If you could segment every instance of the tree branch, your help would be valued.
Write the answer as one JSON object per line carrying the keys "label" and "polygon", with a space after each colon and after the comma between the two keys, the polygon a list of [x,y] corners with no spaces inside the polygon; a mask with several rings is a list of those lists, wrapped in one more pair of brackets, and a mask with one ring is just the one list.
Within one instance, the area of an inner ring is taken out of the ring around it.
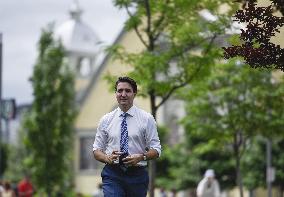
{"label": "tree branch", "polygon": [[[161,14],[159,18],[156,22],[155,29],[153,31],[153,37],[154,41],[156,41],[165,28],[167,24],[168,23],[164,23],[165,19],[165,11],[164,9],[161,13]],[[166,0],[165,3],[168,4],[169,2],[169,0]]]}
{"label": "tree branch", "polygon": [[162,14],[160,17],[157,21],[156,27],[153,31],[153,40],[156,41],[159,37],[160,35],[163,31],[166,25],[166,23],[164,23],[164,21],[165,17],[163,13]]}
{"label": "tree branch", "polygon": [[[164,97],[163,95],[161,102],[156,106],[156,110],[157,109],[166,102],[169,98],[176,90],[185,86],[194,79],[194,77],[201,69],[202,65],[199,65],[199,66],[191,76],[192,77],[190,77],[186,80],[178,85],[172,87],[169,91]],[[215,39],[217,35],[215,34],[211,39],[208,46],[204,52],[204,56],[205,55],[209,52],[211,47],[212,47],[214,40]]]}
{"label": "tree branch", "polygon": [[154,49],[154,42],[153,35],[151,31],[151,27],[152,17],[150,7],[149,0],[145,0],[144,3],[145,3],[145,7],[147,19],[146,32],[147,35],[149,40],[148,50],[151,51],[155,50]]}
{"label": "tree branch", "polygon": [[162,104],[166,102],[169,98],[176,90],[185,86],[192,80],[193,80],[194,77],[193,76],[195,76],[200,70],[202,66],[200,64],[199,66],[192,75],[192,77],[189,78],[182,83],[178,84],[180,85],[173,86],[165,96],[163,96],[161,102],[158,104],[156,108],[158,109]]}
{"label": "tree branch", "polygon": [[[141,33],[139,32],[138,27],[135,23],[134,30],[136,33],[138,37],[145,47],[148,48],[149,47],[147,43],[143,38]],[[131,19],[132,18],[134,17],[131,13],[127,6],[125,4],[125,10],[126,8],[127,13]]]}

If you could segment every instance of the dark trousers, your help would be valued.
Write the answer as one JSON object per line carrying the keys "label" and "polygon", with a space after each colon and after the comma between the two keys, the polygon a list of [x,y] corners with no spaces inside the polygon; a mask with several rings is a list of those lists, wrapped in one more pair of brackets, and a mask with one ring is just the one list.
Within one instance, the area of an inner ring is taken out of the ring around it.
{"label": "dark trousers", "polygon": [[104,197],[146,197],[147,193],[148,186],[149,180],[148,173],[146,169],[147,168],[137,167],[130,167],[125,171],[121,169],[119,165],[106,165],[103,169],[101,174],[102,178],[103,186]]}

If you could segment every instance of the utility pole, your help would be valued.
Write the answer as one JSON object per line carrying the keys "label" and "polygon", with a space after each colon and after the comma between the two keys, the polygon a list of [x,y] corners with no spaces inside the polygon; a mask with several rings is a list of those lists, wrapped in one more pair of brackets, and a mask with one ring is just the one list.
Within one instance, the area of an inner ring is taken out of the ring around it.
{"label": "utility pole", "polygon": [[267,189],[267,197],[272,197],[272,183],[274,180],[274,169],[272,168],[271,159],[272,161],[271,157],[272,159],[271,152],[271,139],[267,139],[266,144],[266,173]]}
{"label": "utility pole", "polygon": [[1,150],[2,146],[2,34],[0,31],[0,178],[2,178],[2,171],[1,173],[2,165],[2,154],[1,156],[2,148]]}

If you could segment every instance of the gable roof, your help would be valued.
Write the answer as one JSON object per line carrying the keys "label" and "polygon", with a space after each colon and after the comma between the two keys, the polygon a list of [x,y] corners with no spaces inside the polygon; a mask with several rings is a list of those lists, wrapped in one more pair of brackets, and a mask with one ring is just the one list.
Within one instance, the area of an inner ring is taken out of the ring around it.
{"label": "gable roof", "polygon": [[[99,77],[106,66],[108,61],[110,60],[111,56],[110,52],[109,54],[108,52],[103,59],[96,72],[95,71],[88,86],[84,91],[81,98],[78,102],[79,107],[83,106],[87,99],[90,94],[91,90],[96,84],[96,83],[99,78]],[[121,32],[119,34],[115,40],[112,45],[116,45],[116,44],[120,43],[120,42],[125,35],[126,35],[127,31],[123,28]]]}

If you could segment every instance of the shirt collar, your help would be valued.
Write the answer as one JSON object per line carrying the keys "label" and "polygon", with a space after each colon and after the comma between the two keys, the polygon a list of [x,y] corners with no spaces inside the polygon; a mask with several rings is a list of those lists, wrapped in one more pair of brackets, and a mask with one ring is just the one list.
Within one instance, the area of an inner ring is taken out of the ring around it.
{"label": "shirt collar", "polygon": [[[134,114],[136,106],[134,104],[126,113],[132,117],[134,116]],[[119,116],[121,116],[124,112],[118,107]]]}

